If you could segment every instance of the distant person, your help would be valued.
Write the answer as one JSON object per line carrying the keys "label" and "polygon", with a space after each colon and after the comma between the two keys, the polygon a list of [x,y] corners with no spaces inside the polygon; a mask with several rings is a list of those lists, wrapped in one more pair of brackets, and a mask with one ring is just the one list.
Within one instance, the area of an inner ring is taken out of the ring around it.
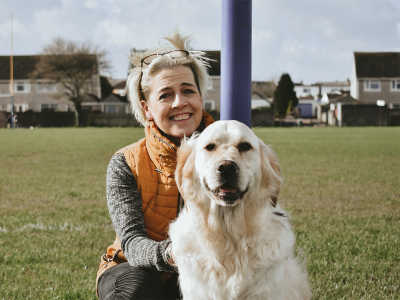
{"label": "distant person", "polygon": [[7,118],[7,125],[6,123],[7,128],[11,128],[12,124],[12,117],[10,114]]}
{"label": "distant person", "polygon": [[100,300],[119,299],[179,299],[179,290],[176,270],[169,240],[167,233],[169,224],[177,215],[182,204],[174,178],[174,173],[176,166],[176,150],[184,136],[189,137],[194,131],[201,131],[214,120],[203,109],[203,100],[206,90],[208,78],[206,67],[207,61],[202,52],[191,52],[186,47],[186,39],[176,34],[167,38],[170,45],[152,50],[132,57],[133,68],[127,80],[128,96],[136,118],[144,127],[145,134],[144,138],[116,152],[110,160],[107,171],[107,203],[112,222],[117,236],[115,242],[107,248],[99,267],[97,282],[97,290]]}
{"label": "distant person", "polygon": [[16,114],[14,114],[13,117],[13,128],[17,128],[18,122],[18,118]]}

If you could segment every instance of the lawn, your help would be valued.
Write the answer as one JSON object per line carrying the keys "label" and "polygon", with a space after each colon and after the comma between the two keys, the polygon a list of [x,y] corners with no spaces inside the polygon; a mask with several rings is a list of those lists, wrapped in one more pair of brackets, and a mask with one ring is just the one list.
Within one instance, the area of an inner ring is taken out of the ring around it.
{"label": "lawn", "polygon": [[[280,198],[281,203],[290,213],[297,236],[299,255],[303,256],[308,269],[315,299],[398,299],[400,289],[400,128],[256,128],[255,132],[278,153],[285,181]],[[67,128],[63,129],[34,129],[0,130],[0,300],[19,299],[95,299],[95,276],[100,256],[115,236],[108,215],[105,198],[105,174],[108,161],[115,151],[143,136],[143,129],[125,128]]]}

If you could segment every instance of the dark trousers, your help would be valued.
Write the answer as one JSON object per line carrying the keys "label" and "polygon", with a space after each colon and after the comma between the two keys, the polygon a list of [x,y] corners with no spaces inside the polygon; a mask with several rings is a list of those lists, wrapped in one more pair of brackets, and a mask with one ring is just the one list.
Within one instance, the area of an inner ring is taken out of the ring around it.
{"label": "dark trousers", "polygon": [[180,299],[180,294],[178,284],[177,275],[173,274],[168,278],[162,278],[164,274],[152,269],[131,266],[127,263],[121,263],[105,271],[100,277],[98,283],[98,295],[100,300],[173,300]]}

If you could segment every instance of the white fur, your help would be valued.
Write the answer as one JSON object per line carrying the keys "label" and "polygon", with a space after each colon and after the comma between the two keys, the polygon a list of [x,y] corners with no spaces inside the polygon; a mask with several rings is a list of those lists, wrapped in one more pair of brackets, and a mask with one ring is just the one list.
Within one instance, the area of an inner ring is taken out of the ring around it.
{"label": "white fur", "polygon": [[[184,143],[179,151],[176,179],[179,190],[185,201],[185,205],[178,217],[170,226],[169,234],[172,240],[172,252],[179,271],[179,281],[184,300],[225,300],[268,299],[281,300],[310,299],[311,295],[306,272],[294,255],[295,237],[286,214],[275,202],[281,182],[279,167],[275,154],[245,125],[236,121],[219,121],[210,125],[199,136]],[[244,196],[233,205],[226,205],[214,196],[209,190],[219,186],[215,170],[222,160],[232,160],[240,167],[238,185],[241,190],[248,189]],[[242,142],[247,142],[253,147],[249,150],[240,152],[237,145]],[[209,151],[204,147],[211,143],[216,144],[215,150]]]}

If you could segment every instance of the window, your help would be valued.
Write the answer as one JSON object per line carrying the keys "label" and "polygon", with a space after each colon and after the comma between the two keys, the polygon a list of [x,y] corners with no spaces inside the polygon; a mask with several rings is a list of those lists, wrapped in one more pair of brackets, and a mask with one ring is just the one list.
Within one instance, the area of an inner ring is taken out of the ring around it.
{"label": "window", "polygon": [[29,93],[30,91],[30,84],[29,82],[19,81],[14,84],[14,92],[17,93]]}
{"label": "window", "polygon": [[24,83],[17,83],[16,86],[16,92],[24,92],[25,88],[25,87]]}
{"label": "window", "polygon": [[366,91],[370,91],[377,92],[381,91],[381,82],[378,80],[365,80],[364,83],[364,90]]}
{"label": "window", "polygon": [[400,80],[392,80],[391,85],[391,91],[396,91],[400,92]]}
{"label": "window", "polygon": [[303,93],[310,94],[311,92],[310,88],[303,88]]}

